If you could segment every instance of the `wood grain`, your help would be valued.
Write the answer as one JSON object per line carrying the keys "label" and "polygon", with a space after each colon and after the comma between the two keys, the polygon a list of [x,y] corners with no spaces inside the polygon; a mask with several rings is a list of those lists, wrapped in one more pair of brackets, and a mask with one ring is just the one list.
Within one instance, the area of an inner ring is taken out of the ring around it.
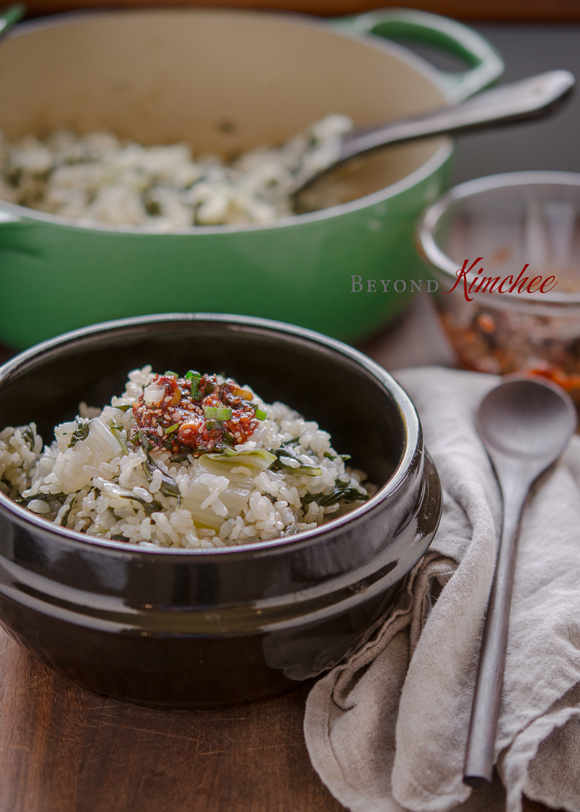
{"label": "wood grain", "polygon": [[580,3],[576,0],[523,0],[458,0],[415,0],[409,3],[402,0],[325,0],[169,0],[165,3],[158,0],[95,0],[80,3],[76,0],[27,0],[30,17],[57,12],[75,10],[84,7],[94,8],[99,7],[180,6],[193,6],[265,9],[284,10],[326,16],[353,14],[388,6],[416,8],[464,20],[531,21],[580,21]]}
{"label": "wood grain", "polygon": [[[226,711],[173,714],[144,710],[84,691],[60,678],[20,649],[4,632],[0,631],[1,704],[0,709],[0,812],[200,812],[339,812],[344,809],[329,793],[311,767],[303,740],[302,723],[307,690],[300,689],[282,698],[241,706]],[[526,800],[523,812],[547,812],[545,807]]]}
{"label": "wood grain", "polygon": [[177,714],[148,711],[89,693],[63,680],[23,652],[4,632],[0,632],[0,666],[2,673],[2,704],[0,714],[1,812],[161,812],[208,812],[246,810],[276,812],[334,812],[342,809],[317,778],[310,765],[302,737],[303,708],[306,692],[301,689],[283,698],[234,708],[226,711]]}

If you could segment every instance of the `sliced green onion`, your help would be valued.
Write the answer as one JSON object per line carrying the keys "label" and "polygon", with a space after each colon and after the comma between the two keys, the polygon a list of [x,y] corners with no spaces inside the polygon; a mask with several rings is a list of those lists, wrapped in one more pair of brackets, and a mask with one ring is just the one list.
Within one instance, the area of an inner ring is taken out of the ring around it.
{"label": "sliced green onion", "polygon": [[255,413],[255,417],[259,420],[263,420],[266,419],[267,415],[263,410],[257,409],[256,409]]}
{"label": "sliced green onion", "polygon": [[178,374],[173,371],[169,370],[166,370],[164,374],[165,376],[169,376],[177,378],[178,376]]}
{"label": "sliced green onion", "polygon": [[172,433],[178,429],[180,424],[176,423],[171,426],[165,429],[164,430],[165,435],[171,434]]}
{"label": "sliced green onion", "polygon": [[214,407],[208,406],[204,408],[204,415],[207,420],[230,420],[232,416],[233,412],[232,408],[226,407]]}
{"label": "sliced green onion", "polygon": [[198,390],[199,390],[200,378],[194,377],[192,377],[191,382],[191,395],[192,397],[197,394]]}
{"label": "sliced green onion", "polygon": [[184,378],[191,383],[191,396],[193,397],[198,391],[201,378],[201,374],[194,370],[189,370]]}

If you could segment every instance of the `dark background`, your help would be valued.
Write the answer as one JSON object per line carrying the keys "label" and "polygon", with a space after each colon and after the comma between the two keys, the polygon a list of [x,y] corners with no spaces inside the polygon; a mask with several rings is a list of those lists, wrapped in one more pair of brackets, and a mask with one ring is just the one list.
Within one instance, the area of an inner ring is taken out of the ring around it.
{"label": "dark background", "polygon": [[[463,137],[458,141],[453,181],[457,182],[489,174],[533,169],[580,172],[580,91],[578,89],[567,106],[549,118],[542,121],[517,125],[509,128]],[[513,81],[554,69],[569,69],[580,83],[580,25],[576,23],[469,23],[497,47],[507,66],[501,82]]]}

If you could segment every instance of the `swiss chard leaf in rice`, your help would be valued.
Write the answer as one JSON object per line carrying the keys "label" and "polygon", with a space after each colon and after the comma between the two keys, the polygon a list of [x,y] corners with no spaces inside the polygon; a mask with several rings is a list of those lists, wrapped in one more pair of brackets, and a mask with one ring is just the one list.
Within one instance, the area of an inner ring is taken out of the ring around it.
{"label": "swiss chard leaf in rice", "polygon": [[246,506],[254,485],[253,478],[266,469],[275,461],[276,456],[262,448],[246,452],[238,452],[227,449],[219,454],[210,453],[202,455],[199,459],[200,474],[210,474],[216,477],[226,477],[230,483],[219,495],[219,500],[225,506],[226,516],[221,516],[216,514],[211,505],[201,508],[210,493],[208,486],[199,481],[194,481],[183,499],[182,506],[190,511],[197,527],[206,527],[218,531],[226,520],[237,518]]}
{"label": "swiss chard leaf in rice", "polygon": [[43,501],[50,505],[53,502],[59,502],[61,507],[67,498],[67,494],[63,493],[44,493],[40,492],[32,495],[15,497],[14,501],[25,506],[34,500],[38,500]]}
{"label": "swiss chard leaf in rice", "polygon": [[67,506],[68,510],[60,518],[60,526],[67,527],[68,529],[68,522],[71,515],[73,509],[77,501],[77,496],[75,493],[74,495],[70,495],[66,498],[69,500]]}
{"label": "swiss chard leaf in rice", "polygon": [[302,504],[309,504],[313,502],[322,507],[327,507],[345,502],[366,501],[370,498],[368,494],[349,484],[341,484],[337,482],[334,490],[330,493],[309,493],[301,498]]}
{"label": "swiss chard leaf in rice", "polygon": [[256,474],[273,466],[276,461],[276,455],[264,449],[257,449],[250,451],[236,451],[225,447],[222,452],[218,454],[212,453],[205,454],[203,458],[203,464],[207,466],[209,461],[217,463],[225,469],[230,469],[237,466],[244,466]]}
{"label": "swiss chard leaf in rice", "polygon": [[323,455],[325,458],[333,460],[338,459],[345,461],[351,460],[351,455],[345,454],[338,454],[334,452],[331,453],[326,451]]}
{"label": "swiss chard leaf in rice", "polygon": [[121,446],[124,455],[128,455],[129,451],[125,436],[126,433],[124,427],[112,421],[109,426],[109,428],[112,433],[118,441]]}
{"label": "swiss chard leaf in rice", "polygon": [[282,470],[288,473],[296,475],[319,476],[323,473],[321,468],[304,462],[296,452],[296,445],[282,444],[282,446],[274,452],[276,459],[271,466],[272,471]]}
{"label": "swiss chard leaf in rice", "polygon": [[35,435],[33,430],[31,426],[26,426],[21,429],[21,433],[24,440],[29,447],[31,451],[34,451],[35,441]]}
{"label": "swiss chard leaf in rice", "polygon": [[89,434],[91,421],[87,420],[83,421],[77,417],[76,422],[78,427],[73,433],[68,444],[68,448],[73,448],[76,444],[78,442],[86,440]]}
{"label": "swiss chard leaf in rice", "polygon": [[[134,509],[142,509],[147,517],[154,512],[161,512],[163,509],[162,505],[156,500],[148,501],[137,495],[132,490],[125,488],[114,482],[110,482],[102,479],[95,479],[95,485],[98,481],[98,487],[101,492],[111,500],[129,504]],[[114,513],[115,507],[115,503],[111,507]]]}
{"label": "swiss chard leaf in rice", "polygon": [[152,458],[150,454],[146,452],[147,458],[143,464],[143,468],[148,481],[151,481],[156,470],[160,470],[162,477],[161,484],[159,489],[162,494],[167,497],[173,497],[178,499],[178,507],[180,506],[181,500],[181,494],[178,486],[175,480],[160,467]]}

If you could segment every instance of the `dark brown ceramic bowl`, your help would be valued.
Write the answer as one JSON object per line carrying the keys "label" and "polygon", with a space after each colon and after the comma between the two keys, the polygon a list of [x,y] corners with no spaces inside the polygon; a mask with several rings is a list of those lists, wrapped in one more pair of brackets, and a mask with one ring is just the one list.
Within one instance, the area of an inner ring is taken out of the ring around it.
{"label": "dark brown ceramic bowl", "polygon": [[365,505],[319,528],[284,539],[209,550],[151,550],[113,541],[100,541],[51,524],[0,495],[0,622],[30,653],[62,675],[87,689],[149,707],[183,709],[232,703],[280,693],[325,671],[363,643],[388,611],[405,576],[424,554],[437,528],[441,506],[439,479],[424,449],[419,419],[408,396],[386,371],[355,350],[310,331],[274,322],[235,316],[178,314],[123,320],[83,329],[44,343],[17,356],[0,368],[0,427],[37,421],[40,433],[49,440],[54,425],[75,415],[80,401],[102,405],[123,388],[128,370],[150,363],[158,370],[195,368],[222,371],[255,388],[267,401],[282,400],[331,432],[335,449],[352,455],[354,466],[363,468],[380,489]]}

